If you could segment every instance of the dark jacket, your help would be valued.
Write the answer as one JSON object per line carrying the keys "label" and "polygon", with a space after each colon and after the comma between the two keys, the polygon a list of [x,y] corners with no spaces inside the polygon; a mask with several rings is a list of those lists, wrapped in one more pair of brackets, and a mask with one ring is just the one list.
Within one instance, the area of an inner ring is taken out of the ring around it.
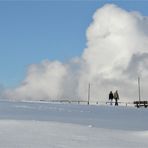
{"label": "dark jacket", "polygon": [[109,94],[109,100],[113,100],[113,93],[111,91]]}

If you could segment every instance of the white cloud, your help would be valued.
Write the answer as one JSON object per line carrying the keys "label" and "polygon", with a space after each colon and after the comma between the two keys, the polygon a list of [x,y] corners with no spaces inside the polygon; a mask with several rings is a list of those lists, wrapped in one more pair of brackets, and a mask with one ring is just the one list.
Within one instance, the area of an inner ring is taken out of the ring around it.
{"label": "white cloud", "polygon": [[13,90],[8,90],[5,92],[6,96],[10,96],[10,98],[15,99],[15,98],[20,99],[34,99],[38,100],[45,99],[54,99],[60,97],[63,92],[63,85],[64,81],[67,76],[67,68],[61,63],[57,61],[51,62],[50,62],[46,60],[38,64],[34,64],[29,67],[28,70],[26,78],[19,87],[18,87]]}
{"label": "white cloud", "polygon": [[107,96],[109,91],[112,90],[118,89],[122,99],[135,98],[137,97],[137,83],[136,79],[139,74],[144,81],[142,82],[143,88],[143,96],[145,99],[148,94],[144,89],[148,87],[147,81],[148,79],[148,59],[147,61],[148,53],[148,17],[143,16],[137,12],[129,12],[113,4],[108,4],[100,8],[96,11],[93,17],[93,21],[88,28],[86,33],[87,39],[87,47],[84,51],[81,57],[73,59],[68,63],[64,64],[58,61],[51,62],[47,60],[40,63],[32,65],[28,68],[28,72],[26,78],[21,85],[14,89],[5,90],[3,93],[3,96],[14,99],[33,99],[37,100],[44,99],[87,99],[87,95],[88,83],[91,82],[91,99],[96,100],[104,100]]}

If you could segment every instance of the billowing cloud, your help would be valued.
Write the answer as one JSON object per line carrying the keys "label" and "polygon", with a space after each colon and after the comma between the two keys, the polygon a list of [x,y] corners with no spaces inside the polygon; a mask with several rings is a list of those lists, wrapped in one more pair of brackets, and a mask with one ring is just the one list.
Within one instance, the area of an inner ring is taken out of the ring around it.
{"label": "billowing cloud", "polygon": [[[87,47],[84,51],[82,58],[86,63],[85,69],[84,73],[87,71],[88,77],[84,82],[88,80],[94,84],[97,90],[93,93],[94,97],[98,96],[102,99],[104,98],[106,93],[111,89],[117,89],[120,91],[122,98],[127,99],[131,99],[137,97],[137,78],[139,74],[142,78],[142,79],[146,79],[147,72],[146,69],[147,62],[146,59],[146,55],[148,51],[147,46],[148,48],[148,17],[143,16],[137,12],[129,12],[122,9],[115,5],[111,4],[108,4],[96,11],[93,17],[93,21],[87,30]],[[140,60],[133,58],[135,54]],[[134,74],[132,68],[133,68],[137,71]],[[81,83],[81,88],[84,88],[83,83]],[[83,73],[81,78],[84,79],[84,74]],[[136,61],[136,65],[131,64]],[[146,97],[146,93],[142,96]],[[132,66],[136,66],[135,68]]]}
{"label": "billowing cloud", "polygon": [[117,88],[123,101],[129,99],[133,99],[137,98],[137,79],[138,75],[141,76],[142,82],[142,93],[144,98],[147,98],[148,94],[146,90],[148,86],[148,40],[148,17],[142,15],[138,12],[129,12],[113,4],[106,4],[106,5],[98,9],[93,16],[93,20],[88,28],[86,33],[87,41],[87,47],[83,52],[81,57],[72,59],[69,63],[62,63],[58,61],[51,61],[45,60],[39,64],[34,64],[29,67],[27,73],[26,78],[19,86],[14,89],[8,89],[3,92],[3,97],[14,99],[29,99],[33,100],[52,99],[71,99],[76,100],[80,99],[87,100],[87,95],[88,83],[91,82],[91,99],[97,101],[102,101],[106,98],[107,100],[108,92],[111,90],[115,91]]}
{"label": "billowing cloud", "polygon": [[53,99],[57,98],[62,95],[63,91],[63,87],[64,81],[67,76],[67,68],[61,63],[57,61],[51,62],[50,63],[47,59],[39,64],[34,64],[29,67],[28,70],[26,79],[23,81],[21,85],[13,90],[9,90],[6,92],[8,96],[11,96],[11,98],[31,99],[37,99],[35,100],[50,98],[48,99]]}

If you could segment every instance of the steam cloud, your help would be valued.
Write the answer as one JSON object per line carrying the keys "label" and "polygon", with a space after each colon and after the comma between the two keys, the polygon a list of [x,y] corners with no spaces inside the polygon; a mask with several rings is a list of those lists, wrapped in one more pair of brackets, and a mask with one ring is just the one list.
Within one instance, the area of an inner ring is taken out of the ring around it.
{"label": "steam cloud", "polygon": [[143,16],[138,12],[129,12],[124,10],[113,4],[107,4],[101,8],[97,10],[93,16],[93,21],[88,28],[86,33],[87,39],[87,47],[83,52],[81,57],[72,59],[69,63],[64,64],[59,61],[51,61],[45,60],[38,64],[34,64],[29,67],[25,80],[15,89],[8,89],[2,92],[2,97],[13,99],[24,99],[37,100],[48,99],[46,100],[55,99],[71,99],[76,100],[80,99],[85,100],[87,99],[87,95],[88,83],[91,82],[91,99],[96,101],[107,99],[108,93],[111,90],[115,91],[117,89],[123,101],[137,98],[137,77],[140,76],[142,85],[142,94],[143,98],[147,98],[148,94],[146,90],[148,87],[148,23],[148,17]]}

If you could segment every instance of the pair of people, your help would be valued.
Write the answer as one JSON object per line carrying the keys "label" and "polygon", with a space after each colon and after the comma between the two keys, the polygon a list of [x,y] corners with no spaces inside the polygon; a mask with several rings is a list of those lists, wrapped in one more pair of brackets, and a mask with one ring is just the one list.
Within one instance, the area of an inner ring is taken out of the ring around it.
{"label": "pair of people", "polygon": [[114,98],[115,100],[115,106],[118,106],[119,95],[117,89],[114,93],[114,95],[112,91],[110,91],[109,96],[110,103],[112,106],[112,102]]}

